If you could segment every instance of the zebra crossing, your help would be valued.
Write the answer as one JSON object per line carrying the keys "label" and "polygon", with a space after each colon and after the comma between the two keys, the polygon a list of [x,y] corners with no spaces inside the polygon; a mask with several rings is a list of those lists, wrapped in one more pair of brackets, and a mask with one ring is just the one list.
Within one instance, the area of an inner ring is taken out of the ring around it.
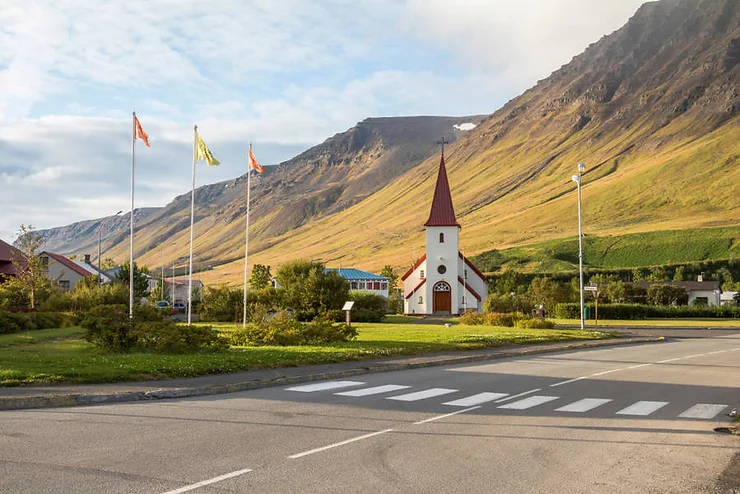
{"label": "zebra crossing", "polygon": [[[387,400],[399,402],[414,402],[438,398],[446,400],[448,395],[460,393],[458,389],[442,388],[430,388],[413,391],[410,385],[386,384],[368,387],[364,387],[366,383],[359,381],[329,381],[325,382],[289,387],[284,389],[289,392],[306,393],[329,392],[337,396],[357,398],[380,396]],[[498,392],[481,392],[447,401],[442,401],[440,405],[462,408],[482,406],[488,404],[497,409],[519,411],[536,409],[549,403],[557,406],[566,399],[559,396],[522,393],[521,396]],[[616,401],[610,398],[596,397],[586,397],[554,408],[554,412],[566,414],[584,414]],[[635,401],[613,413],[619,416],[632,417],[647,417],[669,405],[668,401]],[[730,405],[724,404],[696,403],[676,416],[680,418],[687,419],[712,420]],[[542,391],[538,389],[532,392]]]}

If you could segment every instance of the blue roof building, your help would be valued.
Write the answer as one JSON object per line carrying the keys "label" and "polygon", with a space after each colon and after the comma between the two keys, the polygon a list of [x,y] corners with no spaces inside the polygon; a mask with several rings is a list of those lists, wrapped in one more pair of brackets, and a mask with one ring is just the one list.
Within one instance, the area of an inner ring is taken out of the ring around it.
{"label": "blue roof building", "polygon": [[366,291],[387,297],[389,296],[388,287],[389,278],[372,273],[354,268],[326,268],[325,272],[333,271],[336,272],[350,283],[350,290],[361,290]]}

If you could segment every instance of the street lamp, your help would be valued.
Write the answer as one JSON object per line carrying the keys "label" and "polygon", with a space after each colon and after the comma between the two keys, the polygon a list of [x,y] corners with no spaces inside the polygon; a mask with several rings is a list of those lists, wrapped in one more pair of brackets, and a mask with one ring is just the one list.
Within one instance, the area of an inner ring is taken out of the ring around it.
{"label": "street lamp", "polygon": [[583,270],[582,225],[581,200],[581,189],[582,177],[586,167],[584,163],[578,163],[578,174],[572,176],[572,181],[576,183],[577,187],[578,213],[578,227],[579,249],[579,265],[580,287],[580,326],[581,330],[585,330],[584,313],[584,293]]}
{"label": "street lamp", "polygon": [[[107,218],[104,218],[101,222],[98,228],[98,286],[100,286],[102,282],[102,270],[101,265],[102,259],[101,254],[102,228]],[[123,211],[118,211],[113,217],[120,215]]]}

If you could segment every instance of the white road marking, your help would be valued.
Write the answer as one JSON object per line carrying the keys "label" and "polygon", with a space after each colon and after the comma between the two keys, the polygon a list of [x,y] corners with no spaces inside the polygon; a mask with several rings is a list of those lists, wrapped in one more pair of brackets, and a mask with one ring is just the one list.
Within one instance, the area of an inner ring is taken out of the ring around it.
{"label": "white road marking", "polygon": [[651,363],[644,363],[646,364],[641,364],[628,367],[625,369],[635,369],[654,365]]}
{"label": "white road marking", "polygon": [[679,357],[677,358],[673,358],[660,361],[656,362],[659,363],[664,363],[671,362],[679,360],[680,360],[684,357]]}
{"label": "white road marking", "polygon": [[467,412],[475,409],[482,408],[479,406],[476,406],[442,415],[420,421],[414,423],[414,425],[419,425],[434,421],[448,417]]}
{"label": "white road marking", "polygon": [[509,394],[505,393],[483,392],[468,397],[444,403],[442,405],[469,407],[489,402],[506,396]]}
{"label": "white road marking", "polygon": [[163,494],[180,494],[186,492],[191,491],[198,488],[215,483],[247,473],[253,471],[250,469],[244,469],[229,473],[193,484],[174,490],[168,491]]}
{"label": "white road marking", "polygon": [[335,395],[355,397],[360,397],[379,394],[410,388],[412,386],[400,385],[383,385],[362,389],[342,392],[334,393]]}
{"label": "white road marking", "polygon": [[541,387],[536,389],[532,390],[508,397],[501,399],[495,401],[495,403],[500,403],[514,399],[533,393],[541,391]]}
{"label": "white road marking", "polygon": [[364,382],[350,381],[331,381],[288,388],[285,388],[289,391],[306,392],[324,391],[327,390],[337,389],[345,387],[357,386],[365,384]]}
{"label": "white road marking", "polygon": [[582,413],[593,409],[604,404],[613,401],[610,399],[586,398],[556,409],[555,411],[566,412],[571,412]]}
{"label": "white road marking", "polygon": [[559,399],[559,397],[547,396],[533,396],[528,398],[497,407],[503,409],[523,410],[527,409],[552,401]]}
{"label": "white road marking", "polygon": [[713,404],[697,404],[677,416],[681,418],[712,419],[717,415],[729,405]]}
{"label": "white road marking", "polygon": [[611,373],[618,372],[626,369],[624,368],[620,368],[618,369],[614,369],[597,373],[591,375],[588,377],[594,377],[604,375]]}
{"label": "white road marking", "polygon": [[427,390],[406,394],[385,398],[391,400],[404,401],[408,402],[421,400],[434,397],[452,393],[459,391],[455,389],[437,388],[432,388]]}
{"label": "white road marking", "polygon": [[617,412],[618,415],[624,415],[647,416],[668,404],[668,402],[650,401],[639,401]]}
{"label": "white road marking", "polygon": [[330,449],[375,436],[393,431],[393,429],[387,429],[385,430],[379,431],[332,444],[318,448],[288,456],[287,458],[294,459]]}
{"label": "white road marking", "polygon": [[584,376],[560,382],[553,384],[550,385],[550,387],[555,387],[567,384],[581,380],[585,379],[588,377]]}
{"label": "white road marking", "polygon": [[728,350],[718,350],[720,351],[710,352],[706,354],[708,355],[712,355],[726,352]]}

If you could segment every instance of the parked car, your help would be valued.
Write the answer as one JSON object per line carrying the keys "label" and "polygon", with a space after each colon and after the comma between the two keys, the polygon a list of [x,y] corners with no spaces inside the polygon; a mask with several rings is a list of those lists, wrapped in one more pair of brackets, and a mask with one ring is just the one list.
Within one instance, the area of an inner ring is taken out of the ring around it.
{"label": "parked car", "polygon": [[170,305],[169,301],[165,300],[161,300],[156,302],[155,303],[155,307],[158,309],[167,309],[171,306]]}
{"label": "parked car", "polygon": [[178,312],[185,312],[186,310],[186,306],[184,303],[180,302],[175,302],[173,306],[174,309]]}

